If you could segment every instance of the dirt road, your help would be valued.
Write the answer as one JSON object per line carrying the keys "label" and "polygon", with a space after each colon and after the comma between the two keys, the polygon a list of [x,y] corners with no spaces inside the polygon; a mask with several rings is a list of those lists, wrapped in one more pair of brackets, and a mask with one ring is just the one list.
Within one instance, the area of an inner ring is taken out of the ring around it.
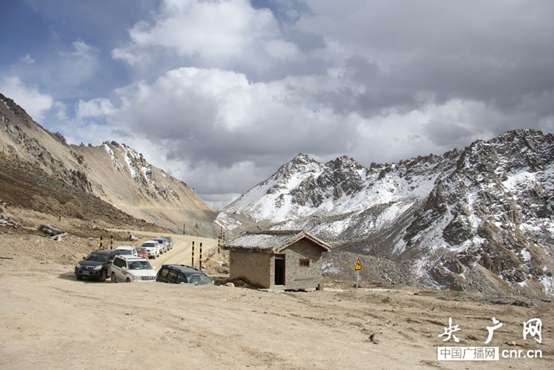
{"label": "dirt road", "polygon": [[[0,260],[0,330],[2,337],[0,348],[0,369],[7,369],[184,369],[338,369],[354,369],[495,368],[542,369],[552,368],[553,361],[552,332],[553,314],[550,306],[530,308],[507,305],[484,304],[467,297],[451,299],[432,293],[398,290],[329,291],[306,293],[273,293],[219,286],[192,286],[155,283],[117,284],[75,281],[70,272],[71,266],[43,263],[19,257],[13,260]],[[451,315],[462,325],[463,332],[459,333],[466,345],[480,345],[493,315],[506,323],[495,335],[495,344],[505,348],[541,348],[546,360],[504,360],[486,364],[470,363],[440,363],[436,361],[436,346],[442,343],[437,337]],[[521,341],[521,320],[537,316],[545,322],[545,342],[541,345]],[[368,338],[374,333],[374,342]],[[175,250],[175,257],[182,252]]]}
{"label": "dirt road", "polygon": [[[551,369],[554,364],[554,312],[551,302],[535,302],[529,307],[518,301],[499,301],[493,304],[491,300],[461,293],[411,290],[360,289],[356,290],[330,290],[308,293],[276,293],[221,286],[193,286],[156,283],[115,284],[76,281],[72,275],[73,264],[95,245],[97,241],[70,236],[60,243],[35,235],[0,235],[0,369],[245,369],[472,369]],[[492,317],[502,320],[504,326],[495,332],[493,345],[510,350],[541,349],[544,359],[506,359],[485,363],[436,362],[436,347],[444,344],[439,337],[450,316],[461,326],[461,346],[482,346]],[[175,248],[154,263],[190,263],[190,248],[193,239],[202,243],[208,253],[216,247],[216,241],[174,234]],[[522,340],[521,322],[534,317],[543,319],[543,344]],[[144,239],[155,235],[146,233],[135,233]]]}
{"label": "dirt road", "polygon": [[[152,265],[158,268],[162,265],[171,263],[191,265],[192,249],[192,243],[194,240],[195,246],[195,266],[198,266],[199,261],[200,243],[202,243],[203,258],[206,258],[216,251],[217,247],[217,240],[215,239],[179,234],[172,234],[164,233],[163,236],[169,236],[173,239],[174,246],[172,250],[151,261]],[[111,229],[110,231],[131,233],[141,239],[137,244],[150,238],[161,236],[160,233],[140,231],[131,230]]]}

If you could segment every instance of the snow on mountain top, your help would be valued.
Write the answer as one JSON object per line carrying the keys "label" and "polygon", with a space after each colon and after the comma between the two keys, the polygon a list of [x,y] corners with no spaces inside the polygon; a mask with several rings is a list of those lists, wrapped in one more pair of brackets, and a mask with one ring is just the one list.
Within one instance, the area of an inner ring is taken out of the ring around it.
{"label": "snow on mountain top", "polygon": [[113,151],[108,144],[104,143],[103,146],[103,147],[106,152],[110,157],[112,161],[115,161],[115,156]]}
{"label": "snow on mountain top", "polygon": [[223,210],[228,213],[244,213],[257,220],[268,220],[275,223],[316,214],[329,215],[363,210],[372,205],[387,203],[407,198],[422,198],[430,191],[437,177],[437,173],[433,173],[433,169],[442,158],[434,157],[419,159],[418,163],[408,161],[396,164],[373,165],[369,170],[348,156],[341,156],[325,163],[320,162],[311,156],[301,153],[280,167],[271,177],[252,188]]}
{"label": "snow on mountain top", "polygon": [[552,237],[554,230],[554,135],[528,129],[510,131],[489,140],[479,140],[464,148],[452,150],[441,155],[426,155],[394,163],[372,164],[366,168],[345,155],[324,163],[306,155],[299,155],[281,166],[272,176],[252,188],[220,213],[217,219],[223,224],[237,230],[261,226],[276,229],[301,228],[352,251],[377,254],[411,265],[411,275],[428,286],[453,288],[504,289],[493,282],[500,281],[521,289],[539,286],[547,293],[552,294]]}

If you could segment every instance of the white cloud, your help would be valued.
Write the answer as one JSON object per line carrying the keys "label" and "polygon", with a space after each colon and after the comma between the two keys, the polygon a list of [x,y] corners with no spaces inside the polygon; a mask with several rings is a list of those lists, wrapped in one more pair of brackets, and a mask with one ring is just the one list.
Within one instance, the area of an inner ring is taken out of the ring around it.
{"label": "white cloud", "polygon": [[80,85],[93,79],[98,71],[100,66],[98,57],[100,53],[98,49],[82,41],[78,40],[72,43],[72,50],[59,52],[59,59],[52,65],[55,70],[54,75],[57,80],[55,83],[60,84],[67,90]]}
{"label": "white cloud", "polygon": [[66,100],[82,96],[94,90],[94,86],[105,77],[99,74],[100,66],[100,50],[80,40],[75,40],[68,48],[50,50],[41,54],[40,59],[36,61],[28,54],[19,60],[9,68],[6,74],[20,77],[23,81],[31,81],[42,90],[47,91],[58,100]]}
{"label": "white cloud", "polygon": [[25,64],[34,64],[35,62],[35,61],[31,56],[30,54],[26,54],[26,55],[20,58],[20,61]]}
{"label": "white cloud", "polygon": [[265,83],[249,81],[244,74],[216,69],[180,68],[168,72],[152,83],[141,82],[118,90],[117,94],[123,103],[111,121],[147,136],[152,140],[167,140],[175,144],[173,155],[188,158],[210,160],[225,163],[250,156],[270,156],[274,153],[293,153],[308,148],[314,151],[345,150],[352,139],[349,135],[354,126],[350,116],[338,114],[328,107],[320,105],[306,93],[303,80],[288,79]]}
{"label": "white cloud", "polygon": [[270,56],[276,59],[292,60],[299,57],[300,53],[299,49],[295,44],[281,40],[274,40],[268,41],[265,45],[265,49]]}
{"label": "white cloud", "polygon": [[[385,0],[368,1],[355,0],[347,5],[333,0],[308,0],[305,9],[298,1],[268,2],[274,10],[254,8],[248,0],[160,0],[161,5],[150,17],[128,29],[129,41],[112,50],[112,58],[129,63],[136,82],[116,90],[112,101],[105,98],[78,101],[76,115],[90,125],[74,134],[122,140],[142,151],[156,163],[189,182],[208,199],[217,202],[241,191],[270,174],[275,168],[298,152],[307,152],[326,158],[336,154],[350,154],[364,163],[396,160],[431,152],[439,153],[519,126],[554,128],[553,111],[552,49],[549,42],[553,23],[548,18],[551,1],[531,7],[521,1],[490,1],[478,15],[471,6],[458,2],[447,5],[438,0],[393,7]],[[97,71],[98,51],[82,42],[75,42],[71,51],[59,55],[71,65],[61,64],[70,81],[91,81]],[[108,125],[90,124],[104,117]],[[64,78],[51,73],[58,82]]]}
{"label": "white cloud", "polygon": [[290,59],[298,56],[300,50],[292,43],[284,40],[277,21],[269,9],[254,9],[248,0],[215,0],[211,1],[193,0],[164,0],[153,22],[139,22],[129,30],[130,44],[111,51],[113,58],[123,60],[132,65],[146,64],[168,55],[195,60],[199,63],[212,66],[223,66],[229,63],[236,62],[260,67],[270,59]]}
{"label": "white cloud", "polygon": [[487,139],[498,133],[497,126],[507,126],[508,128],[527,127],[523,122],[528,121],[532,128],[532,120],[520,115],[511,116],[481,102],[473,100],[452,99],[442,104],[431,102],[424,103],[419,107],[407,111],[391,110],[364,120],[358,125],[357,141],[351,150],[354,157],[366,164],[372,162],[394,161],[428,153],[440,154],[456,146],[461,148],[478,139]]}
{"label": "white cloud", "polygon": [[36,87],[28,86],[19,78],[15,76],[9,76],[11,77],[6,77],[0,80],[0,89],[3,93],[16,101],[16,103],[23,107],[36,121],[40,121],[44,116],[52,107],[54,103],[54,99],[49,95],[41,93]]}
{"label": "white cloud", "polygon": [[306,152],[326,158],[341,154],[351,154],[363,163],[390,161],[432,152],[440,154],[456,145],[463,146],[476,139],[492,136],[497,125],[516,124],[525,117],[511,117],[480,101],[453,99],[443,103],[433,101],[433,95],[420,97],[419,105],[412,109],[389,109],[366,117],[358,112],[335,110],[322,96],[344,92],[347,88],[353,99],[366,91],[343,77],[341,70],[333,70],[324,75],[294,77],[268,82],[252,82],[244,74],[217,69],[179,68],[167,72],[152,83],[142,82],[116,90],[116,98],[122,103],[114,106],[105,99],[97,99],[91,105],[89,115],[104,115],[112,127],[127,131],[131,137],[123,140],[137,143],[139,149],[152,154],[156,162],[192,184],[202,194],[219,205],[225,194],[231,196],[270,175],[281,163],[299,152]]}
{"label": "white cloud", "polygon": [[101,98],[96,98],[88,101],[80,100],[77,105],[76,113],[78,118],[84,118],[97,117],[109,115],[115,111],[113,105],[109,99]]}
{"label": "white cloud", "polygon": [[56,101],[53,106],[54,114],[55,119],[60,122],[68,121],[69,119],[67,112],[66,105],[62,102]]}

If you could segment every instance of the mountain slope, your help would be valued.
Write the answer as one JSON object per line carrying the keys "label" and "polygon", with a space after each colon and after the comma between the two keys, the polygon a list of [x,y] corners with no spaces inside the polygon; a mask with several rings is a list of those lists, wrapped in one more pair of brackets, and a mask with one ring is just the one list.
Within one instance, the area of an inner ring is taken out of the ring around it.
{"label": "mountain slope", "polygon": [[533,130],[515,130],[488,141],[478,141],[463,150],[453,150],[440,156],[431,155],[389,164],[373,164],[366,168],[350,158],[344,156],[323,164],[303,153],[282,166],[269,178],[251,189],[224,209],[218,216],[218,221],[234,231],[258,227],[287,228],[303,228],[334,242],[338,250],[389,258],[404,266],[409,266],[413,277],[426,285],[459,289],[474,288],[479,290],[526,289],[552,293],[554,210],[554,177],[553,172],[554,136]]}
{"label": "mountain slope", "polygon": [[190,233],[209,234],[213,232],[211,223],[214,217],[213,211],[197,197],[187,185],[148,163],[143,156],[124,144],[113,142],[107,142],[100,146],[68,145],[62,135],[50,133],[32,119],[23,109],[10,99],[0,94],[0,151],[4,160],[25,163],[28,167],[54,178],[81,191],[95,196],[134,217],[168,228],[181,231],[184,223]]}

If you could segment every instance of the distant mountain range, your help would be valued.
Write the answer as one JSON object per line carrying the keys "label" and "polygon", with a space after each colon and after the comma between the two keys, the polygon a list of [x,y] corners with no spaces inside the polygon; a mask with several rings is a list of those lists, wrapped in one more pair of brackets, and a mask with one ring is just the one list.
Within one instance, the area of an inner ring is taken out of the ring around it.
{"label": "distant mountain range", "polygon": [[[216,214],[184,183],[172,177],[163,170],[152,165],[139,153],[126,145],[111,141],[98,146],[86,145],[68,145],[62,135],[49,132],[31,118],[24,109],[0,93],[0,167],[5,176],[0,179],[5,189],[10,188],[10,192],[0,192],[0,199],[16,206],[24,206],[43,211],[77,216],[91,213],[84,206],[71,204],[86,198],[95,204],[87,207],[102,208],[95,198],[134,218],[139,219],[180,232],[185,224],[189,233],[213,234],[212,222]],[[41,196],[32,196],[41,184]],[[22,184],[28,184],[26,197]],[[103,212],[99,211],[94,214],[101,218]],[[50,194],[51,201],[43,195]]]}
{"label": "distant mountain range", "polygon": [[[367,168],[345,155],[323,164],[307,154],[300,154],[282,166],[269,178],[253,187],[219,213],[217,220],[233,232],[254,228],[305,229],[335,243],[336,253],[345,251],[384,258],[394,262],[398,268],[409,272],[410,278],[428,286],[479,290],[484,292],[513,291],[553,294],[554,242],[554,136],[535,130],[522,129],[508,132],[491,140],[475,142],[463,149],[385,164],[372,164]],[[345,269],[337,259],[330,255],[329,271]]]}

